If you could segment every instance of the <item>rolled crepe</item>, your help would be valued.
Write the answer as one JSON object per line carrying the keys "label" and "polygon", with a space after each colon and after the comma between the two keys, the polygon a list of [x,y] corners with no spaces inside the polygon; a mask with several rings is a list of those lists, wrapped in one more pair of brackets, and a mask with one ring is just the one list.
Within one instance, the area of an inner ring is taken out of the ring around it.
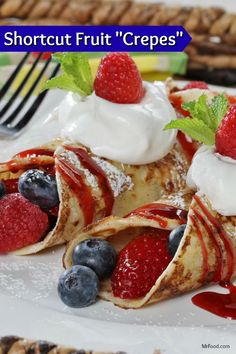
{"label": "rolled crepe", "polygon": [[42,147],[33,151],[38,151],[39,155],[22,153],[15,156],[10,162],[0,165],[0,179],[6,180],[18,178],[26,169],[47,166],[48,163],[55,164],[56,178],[60,202],[58,216],[55,227],[39,242],[16,251],[14,253],[20,255],[36,253],[46,248],[65,243],[71,240],[84,227],[102,218],[112,214],[120,216],[124,216],[132,210],[161,196],[177,192],[185,188],[185,178],[188,168],[188,164],[179,144],[176,144],[167,156],[155,163],[137,166],[125,165],[104,159],[94,155],[83,146],[64,144],[58,140],[55,144]]}
{"label": "rolled crepe", "polygon": [[[110,352],[99,352],[91,350],[77,349],[70,347],[66,347],[50,342],[41,340],[35,341],[23,338],[16,336],[5,336],[0,338],[0,354],[25,354],[29,353],[34,354],[113,354]],[[121,353],[125,354],[124,352]],[[118,354],[122,352],[117,353]]]}
{"label": "rolled crepe", "polygon": [[184,195],[173,196],[145,206],[134,211],[124,218],[111,216],[92,225],[85,229],[72,241],[68,245],[63,258],[65,268],[72,266],[72,254],[76,245],[86,239],[97,237],[107,239],[115,248],[119,252],[135,237],[142,234],[150,228],[170,230],[183,223],[187,223],[185,231],[176,253],[172,260],[146,295],[136,299],[122,299],[113,295],[110,279],[103,281],[101,285],[100,297],[113,303],[123,308],[139,308],[151,303],[155,303],[168,298],[191,291],[212,282],[229,281],[236,273],[236,249],[235,224],[236,218],[225,218],[213,211],[209,202],[205,196],[195,195],[192,200],[190,192]]}

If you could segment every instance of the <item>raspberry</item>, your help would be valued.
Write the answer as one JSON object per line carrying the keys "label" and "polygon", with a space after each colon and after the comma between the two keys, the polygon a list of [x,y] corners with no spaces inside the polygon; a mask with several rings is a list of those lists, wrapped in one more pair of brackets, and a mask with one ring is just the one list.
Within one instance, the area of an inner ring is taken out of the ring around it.
{"label": "raspberry", "polygon": [[221,123],[216,133],[216,151],[221,154],[221,155],[230,157],[234,159],[236,159],[236,104],[235,104],[230,107],[230,108],[221,122]]}
{"label": "raspberry", "polygon": [[135,103],[139,103],[144,95],[144,90],[140,73],[139,72],[133,59],[126,53],[109,53],[102,59],[98,69],[97,75],[94,82],[94,87],[96,95],[102,98],[115,103],[121,103],[126,104]]}
{"label": "raspberry", "polygon": [[209,89],[208,85],[205,82],[201,81],[192,81],[190,82],[184,86],[183,90],[198,88],[199,89]]}
{"label": "raspberry", "polygon": [[139,236],[133,240],[120,252],[117,264],[112,276],[112,288],[114,296],[126,299],[134,299],[140,297],[145,296],[156,282],[157,278],[161,275],[168,265],[172,258],[168,251],[167,245],[169,232],[155,229],[152,229],[146,233]]}
{"label": "raspberry", "polygon": [[7,195],[0,200],[0,252],[3,253],[12,251],[37,242],[43,237],[49,226],[47,214],[42,211],[38,206],[32,204],[18,193],[17,193]]}

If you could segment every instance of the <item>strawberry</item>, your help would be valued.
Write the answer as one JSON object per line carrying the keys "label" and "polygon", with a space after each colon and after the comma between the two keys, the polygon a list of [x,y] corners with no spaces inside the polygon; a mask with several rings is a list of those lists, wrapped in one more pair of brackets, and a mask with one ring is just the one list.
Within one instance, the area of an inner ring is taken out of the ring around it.
{"label": "strawberry", "polygon": [[147,232],[139,236],[133,240],[120,252],[117,264],[112,276],[112,289],[114,296],[126,299],[134,299],[143,296],[145,296],[155,283],[158,277],[161,275],[168,265],[172,258],[168,251],[167,245],[169,232],[155,229],[152,229]]}
{"label": "strawberry", "polygon": [[190,82],[184,86],[183,90],[198,88],[199,89],[209,89],[208,85],[205,82],[201,81],[192,81]]}
{"label": "strawberry", "polygon": [[96,95],[102,98],[115,103],[129,104],[134,103],[139,103],[144,95],[144,90],[142,81],[141,76],[133,59],[126,53],[109,53],[102,59],[100,64],[98,70],[94,83],[94,88]]}
{"label": "strawberry", "polygon": [[[47,60],[51,57],[52,53],[53,52],[44,52],[41,58],[43,60]],[[31,54],[35,57],[38,57],[40,54],[40,52],[34,52]]]}
{"label": "strawberry", "polygon": [[5,195],[0,201],[0,252],[3,253],[12,251],[37,242],[43,237],[47,230],[49,225],[47,214],[42,211],[39,207],[31,203],[18,193]]}
{"label": "strawberry", "polygon": [[234,159],[236,159],[236,104],[231,105],[231,106],[221,122],[220,126],[219,127],[216,132],[216,151],[221,154],[221,155],[230,157]]}

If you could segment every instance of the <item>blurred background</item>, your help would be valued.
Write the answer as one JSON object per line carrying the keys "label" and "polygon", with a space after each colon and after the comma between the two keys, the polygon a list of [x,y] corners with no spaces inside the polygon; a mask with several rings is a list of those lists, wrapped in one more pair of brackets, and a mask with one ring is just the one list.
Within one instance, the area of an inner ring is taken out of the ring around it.
{"label": "blurred background", "polygon": [[[138,1],[132,0],[0,0],[0,25],[84,25],[88,24],[97,25],[183,25],[193,38],[191,44],[186,48],[185,53],[157,54],[151,53],[133,54],[145,80],[163,79],[171,75],[176,77],[206,81],[210,83],[227,86],[236,86],[236,0],[225,0],[220,2],[216,0],[200,0],[196,1],[184,0],[170,0],[166,1],[142,0]],[[18,59],[18,55],[1,54],[0,65],[14,64]],[[95,71],[102,53],[91,55],[91,65]]]}

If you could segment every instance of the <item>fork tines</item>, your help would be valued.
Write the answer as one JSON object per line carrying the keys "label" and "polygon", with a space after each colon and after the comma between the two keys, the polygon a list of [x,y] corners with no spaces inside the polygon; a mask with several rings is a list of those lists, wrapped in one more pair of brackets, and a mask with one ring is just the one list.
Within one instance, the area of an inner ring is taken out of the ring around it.
{"label": "fork tines", "polygon": [[[26,108],[26,104],[33,95],[34,91],[47,69],[51,61],[51,56],[49,59],[45,60],[34,80],[30,85],[30,86],[23,98],[15,106],[14,104],[16,100],[19,96],[23,89],[25,88],[36,69],[40,60],[42,57],[43,53],[40,53],[35,59],[26,75],[20,84],[8,100],[3,106],[0,110],[0,137],[6,137],[13,136],[26,126],[26,125],[31,119],[36,111],[39,107],[46,95],[48,91],[44,91],[38,94],[35,98],[30,106]],[[0,100],[5,96],[12,84],[19,74],[24,65],[29,57],[30,53],[26,53],[17,66],[9,78],[0,91]],[[59,69],[59,64],[54,66],[50,78],[55,77]],[[20,117],[20,114],[23,110],[23,113]]]}

